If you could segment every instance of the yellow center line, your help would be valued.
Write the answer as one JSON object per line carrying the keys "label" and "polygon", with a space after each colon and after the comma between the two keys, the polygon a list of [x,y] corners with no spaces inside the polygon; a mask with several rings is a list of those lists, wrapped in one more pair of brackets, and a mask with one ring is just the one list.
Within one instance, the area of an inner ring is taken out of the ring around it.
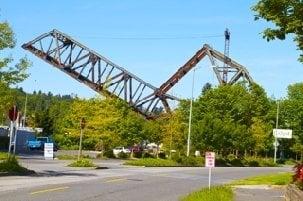
{"label": "yellow center line", "polygon": [[119,182],[125,181],[127,179],[123,178],[119,178],[115,179],[111,179],[104,182],[105,183]]}
{"label": "yellow center line", "polygon": [[34,195],[44,193],[57,191],[62,190],[68,189],[70,187],[67,186],[63,186],[65,187],[61,187],[55,188],[47,189],[36,191],[30,193],[30,195]]}

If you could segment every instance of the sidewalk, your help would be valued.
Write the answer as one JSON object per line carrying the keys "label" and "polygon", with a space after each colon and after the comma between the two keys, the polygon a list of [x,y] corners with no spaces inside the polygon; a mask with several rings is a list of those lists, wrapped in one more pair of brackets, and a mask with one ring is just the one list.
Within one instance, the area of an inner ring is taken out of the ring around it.
{"label": "sidewalk", "polygon": [[283,187],[273,187],[266,185],[252,185],[250,186],[236,186],[234,190],[235,196],[235,201],[284,201],[285,199],[284,195],[285,193],[285,188]]}

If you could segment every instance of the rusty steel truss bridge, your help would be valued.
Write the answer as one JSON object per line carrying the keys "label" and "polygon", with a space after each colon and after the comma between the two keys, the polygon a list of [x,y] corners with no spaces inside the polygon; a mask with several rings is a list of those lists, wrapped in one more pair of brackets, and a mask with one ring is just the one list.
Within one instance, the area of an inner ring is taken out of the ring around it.
{"label": "rusty steel truss bridge", "polygon": [[[103,56],[83,45],[67,35],[57,30],[53,30],[40,36],[29,42],[22,45],[23,48],[29,51],[41,59],[88,86],[95,91],[105,96],[117,97],[125,101],[137,112],[148,118],[156,118],[163,108],[167,113],[171,111],[169,100],[179,100],[178,98],[168,94],[169,90],[204,58],[208,56],[215,74],[218,80],[219,84],[234,84],[239,80],[243,80],[251,84],[253,81],[245,67],[206,44],[199,50],[164,83],[158,88],[144,81],[120,66],[112,62]],[[228,79],[226,79],[226,72],[229,74]],[[222,63],[225,65],[220,65]]]}

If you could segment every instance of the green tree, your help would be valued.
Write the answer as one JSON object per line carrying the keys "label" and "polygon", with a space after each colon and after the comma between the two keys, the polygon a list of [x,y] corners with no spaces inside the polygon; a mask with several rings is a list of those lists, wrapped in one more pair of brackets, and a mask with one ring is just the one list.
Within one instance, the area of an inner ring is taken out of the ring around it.
{"label": "green tree", "polygon": [[170,115],[166,115],[162,117],[162,121],[164,122],[161,126],[161,131],[163,134],[163,144],[165,149],[169,151],[170,150],[183,150],[186,143],[186,139],[188,131],[188,124],[182,121],[182,119],[181,115],[182,115],[179,110],[175,110],[177,111],[173,111]]}
{"label": "green tree", "polygon": [[[267,123],[268,119],[267,114],[270,109],[270,102],[267,97],[265,91],[258,84],[253,84],[248,87],[243,84],[238,84],[234,85],[224,85],[209,89],[203,92],[199,98],[193,102],[193,118],[192,143],[193,147],[197,149],[219,151],[224,154],[233,153],[237,154],[239,152],[244,153],[248,150],[255,150],[258,152],[265,149],[264,146],[271,142],[267,141],[263,144],[261,143],[262,139],[267,139],[268,131],[272,127]],[[188,100],[180,103],[180,112],[183,113],[183,122],[188,122]],[[261,145],[263,149],[259,149]]]}
{"label": "green tree", "polygon": [[126,103],[118,99],[112,98],[103,99],[99,98],[89,99],[90,100],[80,99],[75,99],[69,107],[69,109],[61,119],[56,121],[58,127],[55,132],[55,137],[62,147],[75,148],[79,142],[79,122],[81,117],[84,117],[86,121],[86,126],[84,130],[83,141],[83,147],[86,149],[96,149],[102,144],[103,149],[109,150],[117,146],[130,146],[136,143],[140,143],[144,137],[143,127],[144,119],[140,116],[132,111],[126,104]]}
{"label": "green tree", "polygon": [[[296,43],[299,50],[303,51],[303,20],[302,16],[303,10],[303,4],[302,0],[261,0],[251,9],[256,12],[255,19],[257,20],[261,18],[271,22],[275,25],[274,27],[265,29],[263,33],[263,37],[268,41],[276,39],[284,40],[287,34],[294,34],[294,40]],[[301,52],[299,60],[303,63],[303,55]]]}
{"label": "green tree", "polygon": [[[27,78],[28,77],[27,70],[30,64],[28,60],[25,58],[21,58],[18,63],[12,66],[13,59],[10,55],[6,57],[0,58],[0,82],[8,85],[15,84],[21,82]],[[15,47],[16,42],[13,31],[7,22],[0,22],[0,50],[3,51],[1,50],[11,49]]]}
{"label": "green tree", "polygon": [[16,42],[13,31],[7,22],[0,22],[0,50],[2,57],[0,57],[0,95],[1,93],[0,100],[0,112],[3,121],[3,114],[6,114],[9,107],[14,104],[16,99],[15,94],[10,88],[11,85],[19,83],[26,79],[28,76],[27,72],[27,68],[30,66],[30,62],[25,58],[21,58],[18,63],[12,64],[14,60],[13,60],[12,56],[8,55],[6,56],[2,56],[9,50],[15,47]]}

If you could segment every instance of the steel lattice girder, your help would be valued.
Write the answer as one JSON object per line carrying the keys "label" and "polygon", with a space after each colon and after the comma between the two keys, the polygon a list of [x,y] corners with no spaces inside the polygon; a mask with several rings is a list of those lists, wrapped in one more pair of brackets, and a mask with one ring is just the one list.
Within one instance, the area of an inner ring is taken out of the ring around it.
{"label": "steel lattice girder", "polygon": [[[157,117],[164,107],[165,112],[170,112],[169,100],[179,100],[179,99],[166,93],[175,85],[175,84],[201,61],[207,55],[210,60],[219,83],[221,84],[233,84],[242,78],[250,84],[253,82],[246,68],[223,54],[213,49],[206,44],[191,58],[174,74],[163,84],[157,88],[139,78],[121,67],[117,65],[63,33],[56,30],[46,33],[27,43],[22,45],[23,48],[31,52],[40,58],[66,73],[75,79],[85,84],[97,92],[107,96],[112,96],[120,98],[124,100],[136,111],[148,118],[152,118]],[[218,66],[217,61],[226,62],[229,74],[232,74],[231,79],[226,83],[223,80],[223,67]]]}
{"label": "steel lattice girder", "polygon": [[[177,72],[168,79],[165,83],[161,85],[157,93],[160,95],[166,93],[184,76],[192,69],[206,56],[208,56],[210,60],[219,83],[221,84],[233,84],[242,78],[242,79],[250,84],[254,82],[253,81],[246,68],[230,58],[219,52],[210,47],[209,45],[205,44],[199,51],[181,67],[179,68]],[[226,62],[228,71],[226,72],[232,76],[227,83],[224,82],[223,76],[224,70],[223,72],[223,67],[218,67],[218,61],[222,62],[222,63]]]}
{"label": "steel lattice girder", "polygon": [[161,112],[164,108],[166,112],[170,112],[170,108],[168,103],[168,99],[175,100],[179,99],[167,94],[156,94],[157,88],[135,76],[123,68],[113,63],[104,57],[93,51],[69,37],[69,36],[56,30],[51,31],[51,32],[44,34],[33,40],[21,46],[24,48],[50,64],[66,73],[75,79],[85,84],[97,92],[107,96],[113,96],[118,97],[124,100],[135,110],[148,118],[152,118]]}

